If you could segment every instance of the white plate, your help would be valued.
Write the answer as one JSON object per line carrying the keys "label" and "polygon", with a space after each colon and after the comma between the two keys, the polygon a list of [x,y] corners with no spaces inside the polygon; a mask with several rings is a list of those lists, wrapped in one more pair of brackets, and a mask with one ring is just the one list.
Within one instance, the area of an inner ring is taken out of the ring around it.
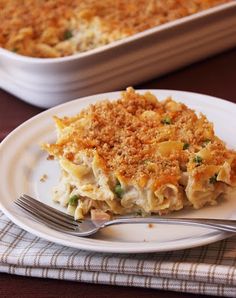
{"label": "white plate", "polygon": [[[81,249],[105,252],[128,253],[156,252],[188,248],[207,244],[230,236],[230,233],[216,232],[209,229],[183,226],[160,225],[150,228],[146,225],[127,225],[110,227],[89,238],[81,238],[60,233],[32,220],[14,206],[13,202],[21,193],[27,193],[58,209],[58,204],[51,202],[50,191],[53,185],[57,184],[59,173],[59,169],[56,161],[50,161],[46,160],[47,153],[40,151],[40,143],[51,141],[55,140],[55,132],[52,115],[73,115],[89,104],[104,98],[114,99],[119,97],[119,92],[115,92],[92,96],[66,103],[46,111],[32,118],[13,131],[2,143],[0,147],[0,175],[1,179],[0,198],[0,208],[12,221],[24,229],[42,238],[64,245]],[[236,127],[236,105],[232,103],[216,98],[204,95],[186,92],[167,90],[151,90],[161,100],[171,95],[175,100],[180,101],[199,112],[203,112],[215,126],[216,134],[224,140],[230,148],[236,149],[235,135]],[[236,201],[230,198],[213,207],[207,207],[201,210],[184,211],[176,212],[173,216],[200,217],[236,218]],[[48,178],[45,183],[40,182],[40,177],[44,174],[48,174]]]}

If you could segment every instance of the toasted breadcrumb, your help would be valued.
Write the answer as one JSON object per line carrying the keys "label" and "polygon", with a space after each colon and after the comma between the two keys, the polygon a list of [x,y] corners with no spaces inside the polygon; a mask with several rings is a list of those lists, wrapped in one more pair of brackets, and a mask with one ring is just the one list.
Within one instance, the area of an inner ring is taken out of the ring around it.
{"label": "toasted breadcrumb", "polygon": [[40,179],[40,182],[45,182],[48,178],[49,177],[45,174],[43,174]]}
{"label": "toasted breadcrumb", "polygon": [[[150,179],[154,182],[154,190],[165,183],[178,184],[182,171],[191,171],[195,168],[195,173],[201,172],[202,166],[207,165],[222,165],[227,160],[235,160],[236,152],[227,149],[223,141],[215,136],[212,123],[208,121],[204,115],[197,116],[195,112],[182,103],[178,103],[169,98],[160,102],[150,92],[143,95],[135,92],[133,88],[128,88],[117,101],[102,101],[90,106],[75,117],[55,118],[56,123],[62,132],[56,144],[44,144],[44,149],[59,159],[63,157],[77,164],[77,153],[81,150],[87,150],[88,154],[96,152],[102,161],[100,165],[106,173],[115,173],[116,177],[125,182],[133,181],[143,188]],[[203,149],[211,152],[207,159],[201,158],[196,163],[196,153]],[[168,116],[172,122],[168,124],[162,121]],[[232,164],[232,178],[235,171],[235,161]],[[184,150],[184,144],[188,144],[188,148]],[[86,125],[81,123],[86,119]],[[171,148],[174,143],[175,151]],[[208,143],[205,148],[206,139]],[[166,149],[166,145],[171,146]]]}

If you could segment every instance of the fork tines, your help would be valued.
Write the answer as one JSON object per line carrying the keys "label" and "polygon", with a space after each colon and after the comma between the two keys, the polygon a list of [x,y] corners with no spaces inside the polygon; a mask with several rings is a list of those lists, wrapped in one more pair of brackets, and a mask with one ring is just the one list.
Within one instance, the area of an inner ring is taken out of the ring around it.
{"label": "fork tines", "polygon": [[19,197],[14,203],[25,211],[29,213],[36,219],[51,227],[58,229],[56,230],[71,231],[75,231],[78,227],[78,222],[75,221],[73,217],[60,211],[45,204],[33,198],[28,195],[24,194]]}

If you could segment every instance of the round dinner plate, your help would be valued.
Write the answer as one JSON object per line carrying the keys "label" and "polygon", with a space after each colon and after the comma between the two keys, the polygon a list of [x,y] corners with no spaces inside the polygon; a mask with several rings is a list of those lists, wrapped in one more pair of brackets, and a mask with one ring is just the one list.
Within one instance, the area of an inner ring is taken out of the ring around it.
{"label": "round dinner plate", "polygon": [[[102,230],[95,235],[85,238],[63,234],[35,221],[24,213],[13,204],[15,199],[24,193],[28,194],[49,205],[62,210],[61,206],[51,201],[51,190],[58,182],[60,173],[57,161],[47,160],[47,153],[40,149],[40,144],[46,142],[53,142],[56,138],[55,127],[52,119],[52,115],[65,116],[72,116],[90,104],[103,99],[118,99],[121,92],[108,93],[90,96],[72,101],[50,109],[32,118],[21,125],[7,136],[0,146],[0,175],[1,179],[0,196],[0,208],[14,223],[31,233],[50,241],[67,246],[100,252],[125,253],[135,253],[158,252],[189,248],[207,244],[229,237],[230,233],[215,231],[205,228],[176,225],[158,225],[136,224],[113,226]],[[235,133],[236,129],[236,105],[218,98],[195,93],[169,90],[150,90],[160,101],[171,95],[174,100],[184,103],[198,112],[203,112],[214,125],[216,134],[225,141],[228,147],[236,149]],[[191,217],[224,218],[236,219],[236,200],[229,197],[224,199],[216,206],[206,207],[200,210],[184,210],[173,213],[173,217]],[[42,175],[47,175],[46,181],[42,182]],[[137,90],[142,93],[147,90]]]}

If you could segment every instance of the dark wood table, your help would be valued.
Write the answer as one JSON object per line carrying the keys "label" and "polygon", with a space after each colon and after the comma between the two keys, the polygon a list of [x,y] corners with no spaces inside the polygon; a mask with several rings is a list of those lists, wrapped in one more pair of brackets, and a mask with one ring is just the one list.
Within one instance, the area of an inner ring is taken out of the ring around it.
{"label": "dark wood table", "polygon": [[[22,298],[27,297],[86,297],[110,297],[114,298],[127,297],[167,297],[171,298],[184,297],[208,297],[206,296],[196,295],[149,289],[112,286],[90,284],[56,280],[33,278],[4,274],[0,274],[0,297],[18,297]],[[236,103],[236,48],[232,50],[189,66],[185,68],[165,76],[158,78],[134,87],[144,89],[149,88],[170,89],[190,91],[208,94],[228,100]],[[42,109],[32,106],[1,90],[0,91],[0,141],[17,126],[26,120],[42,111]]]}

